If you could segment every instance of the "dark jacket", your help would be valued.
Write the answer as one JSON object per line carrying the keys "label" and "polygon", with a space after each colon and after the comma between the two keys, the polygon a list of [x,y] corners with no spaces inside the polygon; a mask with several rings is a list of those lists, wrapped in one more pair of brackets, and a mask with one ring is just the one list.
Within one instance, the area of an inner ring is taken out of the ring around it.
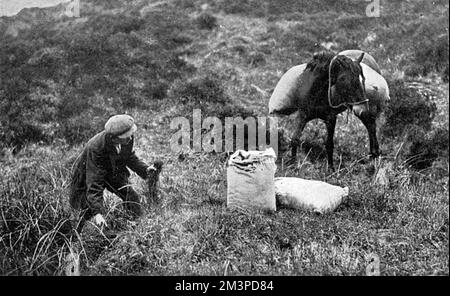
{"label": "dark jacket", "polygon": [[103,213],[103,191],[106,187],[105,183],[109,180],[116,178],[128,178],[130,174],[127,167],[134,171],[142,178],[146,179],[148,165],[138,158],[133,150],[134,138],[126,145],[121,145],[121,150],[119,155],[109,135],[102,131],[89,140],[86,146],[74,164],[71,185],[71,189],[70,204],[77,209],[84,209],[89,208],[92,213]]}

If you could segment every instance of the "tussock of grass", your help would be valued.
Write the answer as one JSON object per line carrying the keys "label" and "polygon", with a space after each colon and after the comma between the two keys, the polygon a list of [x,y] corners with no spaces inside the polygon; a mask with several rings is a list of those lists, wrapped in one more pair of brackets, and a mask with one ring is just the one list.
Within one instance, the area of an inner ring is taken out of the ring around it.
{"label": "tussock of grass", "polygon": [[62,254],[68,251],[72,244],[70,237],[70,225],[69,216],[65,209],[63,200],[67,183],[66,172],[68,168],[57,166],[53,163],[43,165],[34,157],[24,162],[16,161],[7,167],[14,168],[13,172],[9,172],[2,167],[2,174],[1,191],[0,212],[1,220],[1,268],[3,274],[53,274],[60,271]]}

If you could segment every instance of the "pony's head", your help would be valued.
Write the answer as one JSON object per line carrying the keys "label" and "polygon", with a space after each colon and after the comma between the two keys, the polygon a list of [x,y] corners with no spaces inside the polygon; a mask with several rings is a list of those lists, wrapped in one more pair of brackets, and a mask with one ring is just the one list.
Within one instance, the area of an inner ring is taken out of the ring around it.
{"label": "pony's head", "polygon": [[328,52],[322,52],[318,53],[315,53],[313,58],[307,66],[316,76],[319,81],[326,84],[322,86],[327,88],[329,105],[334,108],[345,106],[349,108],[353,108],[353,106],[360,105],[366,101],[364,77],[362,69],[360,64],[364,56],[364,53],[355,61],[343,55],[338,55]]}
{"label": "pony's head", "polygon": [[358,112],[356,113],[361,113],[365,108],[361,109],[360,106],[366,106],[367,98],[365,92],[365,78],[360,64],[364,56],[363,52],[359,58],[355,61],[345,56],[339,55],[335,56],[330,62],[329,67],[329,103],[332,107],[344,105],[352,109],[357,106]]}

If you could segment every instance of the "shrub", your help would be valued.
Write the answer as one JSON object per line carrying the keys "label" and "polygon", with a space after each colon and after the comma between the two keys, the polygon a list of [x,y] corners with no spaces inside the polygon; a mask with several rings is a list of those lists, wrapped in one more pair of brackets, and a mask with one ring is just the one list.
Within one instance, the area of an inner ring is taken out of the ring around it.
{"label": "shrub", "polygon": [[103,130],[105,121],[108,117],[108,114],[103,114],[95,113],[91,110],[86,110],[86,111],[68,118],[60,122],[60,127],[58,131],[58,136],[66,140],[71,145],[89,140],[92,137],[97,133]]}
{"label": "shrub", "polygon": [[256,1],[252,0],[242,0],[238,1],[234,1],[232,2],[224,1],[220,1],[219,3],[219,7],[224,9],[225,12],[229,14],[238,14],[249,15],[254,16],[259,15],[263,12],[261,11],[262,5]]}
{"label": "shrub", "polygon": [[416,64],[409,64],[405,69],[405,75],[411,77],[416,77],[424,74],[423,70],[421,66]]}
{"label": "shrub", "polygon": [[159,49],[163,53],[168,50],[172,50],[179,46],[180,44],[177,36],[191,28],[193,24],[187,15],[173,10],[168,10],[163,13],[156,11],[150,11],[145,17],[145,27],[151,35],[153,39],[158,42],[152,46],[154,50]]}
{"label": "shrub", "polygon": [[54,48],[45,48],[35,51],[33,56],[26,62],[33,67],[33,71],[37,73],[42,77],[49,78],[56,80],[58,80],[61,73],[61,67],[63,64],[63,52],[56,47]]}
{"label": "shrub", "polygon": [[3,90],[0,97],[2,103],[0,106],[0,141],[5,145],[10,145],[15,146],[14,152],[20,150],[26,143],[30,142],[47,141],[51,140],[50,135],[46,129],[46,125],[51,123],[56,114],[56,109],[59,103],[59,99],[53,94],[48,94],[40,88],[34,88],[35,92],[30,95],[29,92],[32,88],[31,84],[19,77],[11,77],[13,78],[2,80],[0,86]]}
{"label": "shrub", "polygon": [[406,156],[406,164],[414,168],[419,170],[424,169],[430,167],[435,160],[439,157],[448,157],[448,146],[449,136],[448,129],[442,128],[438,128],[427,134],[422,131],[414,133],[410,133],[410,140],[412,143]]}
{"label": "shrub", "polygon": [[110,35],[115,34],[121,32],[128,34],[132,31],[137,31],[144,25],[145,21],[137,16],[133,15],[121,14],[102,14],[91,17],[84,27],[87,29],[95,31],[105,35]]}
{"label": "shrub", "polygon": [[116,70],[121,68],[119,66],[124,59],[120,59],[121,53],[113,46],[115,45],[109,43],[106,35],[96,32],[89,34],[80,34],[72,36],[68,36],[66,41],[67,61],[73,65],[77,64],[81,66],[82,72],[92,74],[100,72],[103,69],[113,68]]}
{"label": "shrub", "polygon": [[208,13],[201,13],[196,19],[197,26],[201,29],[204,29],[211,30],[217,27],[217,18],[214,16]]}
{"label": "shrub", "polygon": [[[433,71],[441,73],[448,67],[449,63],[449,51],[448,34],[442,34],[437,37],[434,29],[433,32],[429,32],[430,29],[425,26],[421,26],[418,30],[418,32],[427,32],[425,33],[421,33],[420,36],[428,36],[425,38],[421,38],[421,42],[415,43],[415,50],[413,59],[413,63],[420,68],[420,74],[424,76],[428,74]],[[432,34],[430,35],[424,35],[426,34]]]}
{"label": "shrub", "polygon": [[300,53],[313,53],[319,49],[318,44],[319,43],[317,37],[313,34],[307,31],[303,30],[303,26],[299,25],[296,25],[289,31],[283,34],[282,38],[282,42],[290,46],[294,47],[295,50]]}
{"label": "shrub", "polygon": [[265,64],[266,61],[265,56],[263,53],[259,52],[252,52],[247,59],[249,64],[253,66],[253,67],[257,67]]}
{"label": "shrub", "polygon": [[222,107],[220,110],[216,110],[215,114],[218,118],[223,119],[226,117],[241,117],[244,119],[247,117],[255,117],[256,115],[253,111],[247,108],[240,106],[232,104],[230,104]]}
{"label": "shrub", "polygon": [[174,43],[181,45],[189,44],[193,42],[193,38],[191,36],[184,34],[181,34],[174,36],[171,38]]}
{"label": "shrub", "polygon": [[142,91],[144,95],[145,95],[147,99],[156,100],[160,100],[166,97],[168,89],[168,84],[163,82],[151,80],[149,80],[145,82],[144,88]]}
{"label": "shrub", "polygon": [[176,88],[174,92],[175,97],[180,99],[183,104],[191,103],[195,106],[206,106],[213,103],[225,104],[228,100],[221,82],[217,75],[213,74],[206,74],[200,77],[197,77],[189,81],[183,83]]}
{"label": "shrub", "polygon": [[341,28],[342,28],[346,30],[365,29],[365,26],[369,25],[368,24],[369,20],[367,17],[351,16],[343,16],[345,17],[340,17],[337,21],[337,25]]}
{"label": "shrub", "polygon": [[403,136],[404,134],[411,125],[415,125],[426,131],[430,130],[432,121],[437,110],[435,103],[430,98],[429,94],[419,92],[417,88],[407,86],[403,81],[396,80],[388,83],[390,87],[390,92],[391,100],[388,105],[385,113],[386,117],[386,122],[382,130],[382,132],[385,136],[393,138]]}
{"label": "shrub", "polygon": [[449,65],[448,63],[442,72],[441,77],[441,78],[445,83],[449,83]]}

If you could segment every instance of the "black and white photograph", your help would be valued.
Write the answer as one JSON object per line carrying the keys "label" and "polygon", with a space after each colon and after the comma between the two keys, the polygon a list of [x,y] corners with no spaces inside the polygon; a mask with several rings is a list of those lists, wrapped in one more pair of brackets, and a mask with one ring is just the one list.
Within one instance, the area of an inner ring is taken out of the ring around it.
{"label": "black and white photograph", "polygon": [[449,276],[449,0],[11,0],[0,0],[0,276],[5,277],[78,277],[109,276],[169,278],[164,288],[170,295],[211,294],[224,292],[273,294],[282,288],[277,278],[300,280],[311,277],[394,277]]}

